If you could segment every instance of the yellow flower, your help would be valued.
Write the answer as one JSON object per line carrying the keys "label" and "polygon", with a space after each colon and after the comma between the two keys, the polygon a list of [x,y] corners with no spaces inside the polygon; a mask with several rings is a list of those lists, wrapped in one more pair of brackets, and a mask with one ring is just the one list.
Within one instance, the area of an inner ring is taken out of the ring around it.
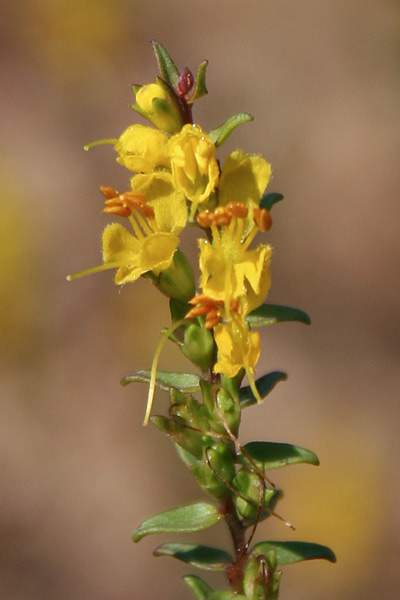
{"label": "yellow flower", "polygon": [[255,366],[259,358],[261,346],[259,333],[251,331],[246,327],[244,319],[237,315],[235,315],[232,321],[226,324],[220,324],[215,327],[214,332],[214,336],[218,349],[218,360],[214,367],[214,372],[223,374],[228,377],[234,377],[240,369],[244,368],[250,381],[255,370]]}
{"label": "yellow flower", "polygon": [[153,128],[136,124],[127,128],[122,134],[116,143],[115,148],[119,155],[117,161],[128,169],[140,173],[149,173],[159,166],[164,167],[169,167],[170,162],[165,152],[168,137],[165,133]]}
{"label": "yellow flower", "polygon": [[253,214],[254,208],[258,207],[263,193],[268,184],[271,177],[271,166],[261,155],[248,155],[240,150],[235,150],[227,157],[220,177],[218,197],[220,206],[224,206],[233,201],[242,202],[246,204],[249,210],[247,219],[245,221],[243,232],[246,237],[253,228]]}
{"label": "yellow flower", "polygon": [[[199,240],[201,277],[200,284],[204,294],[212,299],[224,301],[227,313],[229,316],[229,306],[232,300],[239,300],[245,315],[249,313],[263,302],[268,292],[271,280],[270,275],[270,262],[272,251],[271,245],[260,244],[256,249],[248,250],[249,245],[254,235],[249,236],[246,240],[242,238],[244,219],[233,217],[229,225],[218,228],[212,224],[213,244],[206,240]],[[256,233],[254,225],[252,234]]]}
{"label": "yellow flower", "polygon": [[179,133],[173,136],[168,143],[168,152],[171,162],[171,167],[176,187],[184,192],[186,196],[192,203],[190,218],[193,219],[198,206],[207,200],[217,184],[219,176],[219,168],[215,153],[215,147],[210,138],[198,125],[186,124]]}
{"label": "yellow flower", "polygon": [[[133,235],[124,227],[118,223],[114,223],[106,227],[103,233],[103,264],[68,277],[69,280],[103,270],[116,268],[115,283],[122,284],[135,281],[143,274],[150,271],[157,275],[162,271],[170,267],[179,241],[178,235],[185,225],[187,218],[186,200],[183,195],[175,190],[171,174],[164,172],[156,172],[149,174],[138,175],[132,178],[132,186],[133,194],[127,193],[129,201],[128,205],[131,213],[128,218],[133,230]],[[140,198],[135,206],[135,194]],[[143,206],[143,197],[148,200]],[[122,203],[126,195],[121,195]]]}

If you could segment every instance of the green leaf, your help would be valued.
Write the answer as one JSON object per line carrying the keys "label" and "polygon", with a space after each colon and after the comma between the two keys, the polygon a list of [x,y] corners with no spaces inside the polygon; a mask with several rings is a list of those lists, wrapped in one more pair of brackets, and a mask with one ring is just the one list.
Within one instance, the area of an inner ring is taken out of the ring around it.
{"label": "green leaf", "polygon": [[272,550],[275,552],[277,564],[281,565],[294,563],[306,560],[317,559],[324,559],[334,563],[336,560],[336,556],[330,548],[319,544],[296,541],[289,542],[269,541],[264,541],[255,545],[251,551],[252,555],[262,554],[266,554]]}
{"label": "green leaf", "polygon": [[237,126],[242,123],[252,121],[253,117],[247,113],[238,113],[227,119],[224,124],[217,128],[211,131],[209,134],[212,140],[216,147],[218,147],[222,145]]}
{"label": "green leaf", "polygon": [[206,600],[209,594],[213,591],[211,587],[202,579],[196,575],[190,575],[186,575],[182,578],[186,584],[191,590],[198,599],[199,600]]}
{"label": "green leaf", "polygon": [[[165,371],[157,371],[156,384],[160,389],[168,391],[172,388],[175,388],[184,393],[194,393],[200,390],[199,386],[200,378],[198,375],[189,373],[177,373]],[[149,383],[151,375],[151,371],[140,369],[132,372],[124,377],[120,382],[123,387],[133,382]]]}
{"label": "green leaf", "polygon": [[285,443],[267,442],[259,442],[255,441],[244,445],[244,449],[256,463],[262,463],[264,470],[273,469],[299,463],[305,463],[315,465],[319,465],[319,460],[315,453],[307,449],[297,446]]}
{"label": "green leaf", "polygon": [[208,93],[206,86],[206,80],[205,82],[206,73],[206,69],[208,65],[208,61],[206,60],[199,65],[194,85],[193,91],[191,95],[187,100],[187,104],[191,104],[196,100]]}
{"label": "green leaf", "polygon": [[[256,380],[255,384],[261,398],[265,398],[272,390],[279,381],[285,381],[288,377],[284,372],[274,371],[263,376]],[[239,391],[239,397],[241,408],[245,408],[252,405],[256,404],[257,400],[253,394],[250,386],[244,386]]]}
{"label": "green leaf", "polygon": [[246,600],[246,596],[229,591],[223,590],[219,591],[217,591],[213,592],[207,596],[207,600]]}
{"label": "green leaf", "polygon": [[298,321],[303,323],[309,325],[311,321],[308,315],[303,311],[299,309],[278,305],[268,304],[264,304],[251,312],[246,318],[248,324],[252,327],[260,327],[286,321]]}
{"label": "green leaf", "polygon": [[166,82],[172,87],[176,89],[178,85],[179,77],[179,73],[177,68],[169,54],[162,44],[155,40],[151,41],[155,55],[159,66],[160,72]]}
{"label": "green leaf", "polygon": [[273,205],[278,202],[284,199],[283,195],[279,193],[269,193],[265,195],[264,195],[261,200],[259,205],[261,209],[262,208],[266,209],[270,211]]}
{"label": "green leaf", "polygon": [[133,541],[137,542],[144,537],[151,534],[160,533],[183,533],[197,531],[210,527],[219,521],[223,516],[214,505],[203,502],[187,505],[159,513],[145,520],[133,533]]}
{"label": "green leaf", "polygon": [[232,563],[233,560],[229,553],[223,550],[201,545],[195,545],[184,543],[166,543],[156,548],[153,553],[156,556],[170,556],[201,569],[215,571],[221,571],[225,570],[227,564]]}

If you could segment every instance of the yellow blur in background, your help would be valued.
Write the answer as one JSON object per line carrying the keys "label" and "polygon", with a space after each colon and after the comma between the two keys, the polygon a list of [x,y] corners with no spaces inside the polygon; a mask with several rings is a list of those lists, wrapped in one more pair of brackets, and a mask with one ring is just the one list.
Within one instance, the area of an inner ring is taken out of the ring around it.
{"label": "yellow blur in background", "polygon": [[[262,153],[272,164],[274,176],[268,190],[283,192],[286,200],[274,208],[272,286],[268,301],[300,307],[311,315],[312,327],[288,323],[263,330],[259,374],[277,369],[286,371],[290,378],[275,389],[262,406],[244,411],[241,443],[256,439],[295,443],[313,449],[322,460],[319,468],[301,465],[271,474],[286,493],[279,512],[297,527],[293,533],[271,517],[258,528],[257,539],[302,539],[332,546],[338,557],[337,565],[314,562],[285,567],[280,597],[294,600],[398,598],[399,516],[398,454],[399,450],[399,191],[400,99],[399,62],[400,6],[395,0],[321,2],[284,0],[123,1],[5,0],[1,5],[1,140],[0,286],[1,452],[0,521],[1,525],[0,598],[16,600],[166,598],[187,599],[190,595],[179,577],[192,570],[169,559],[153,559],[152,548],[172,537],[147,538],[135,546],[129,532],[150,514],[203,497],[167,439],[152,427],[142,428],[147,387],[119,387],[120,378],[134,368],[149,368],[161,328],[169,323],[167,302],[144,280],[118,290],[110,272],[67,283],[64,276],[99,263],[101,233],[106,223],[98,184],[124,189],[128,180],[111,147],[81,150],[91,140],[117,136],[140,118],[131,111],[131,84],[152,82],[157,71],[149,40],[161,40],[181,68],[208,60],[208,96],[195,104],[195,119],[208,131],[236,112],[249,111],[257,120],[236,130],[223,149]],[[184,539],[230,545],[222,525]],[[160,368],[182,370],[189,367],[173,349],[162,354]],[[156,411],[164,411],[168,400],[161,394],[156,397]],[[185,239],[183,248],[194,257],[195,242]],[[211,574],[209,581],[223,587],[223,577]]]}

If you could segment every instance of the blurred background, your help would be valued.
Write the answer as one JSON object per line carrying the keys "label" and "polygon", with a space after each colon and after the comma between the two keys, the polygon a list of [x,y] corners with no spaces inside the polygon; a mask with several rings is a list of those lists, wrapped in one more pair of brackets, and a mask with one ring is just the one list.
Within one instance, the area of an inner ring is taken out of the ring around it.
{"label": "blurred background", "polygon": [[[255,439],[291,442],[313,449],[321,458],[320,468],[303,465],[273,472],[273,480],[286,491],[278,511],[297,526],[294,534],[273,518],[260,525],[256,539],[301,539],[330,545],[337,553],[338,563],[312,562],[285,567],[280,597],[293,600],[398,598],[400,548],[399,481],[399,294],[400,6],[398,0],[279,0],[169,0],[168,4],[159,0],[2,0],[0,44],[1,204],[0,222],[1,370],[0,598],[18,600],[118,600],[159,597],[184,600],[192,596],[179,577],[194,570],[168,558],[152,558],[153,547],[176,536],[147,537],[137,546],[130,541],[133,528],[153,513],[204,497],[168,442],[154,427],[142,428],[147,386],[119,387],[120,378],[134,368],[149,368],[162,326],[168,324],[167,303],[147,281],[117,289],[109,271],[67,284],[66,275],[100,263],[100,235],[105,224],[98,184],[126,188],[129,174],[116,163],[113,148],[106,146],[83,152],[85,142],[116,136],[140,118],[128,108],[133,99],[130,85],[152,82],[157,70],[149,39],[161,40],[178,64],[194,69],[207,57],[209,95],[195,105],[195,119],[208,131],[236,112],[249,111],[257,120],[236,130],[221,151],[220,158],[237,147],[262,154],[273,164],[274,176],[268,190],[283,192],[286,200],[273,209],[274,225],[269,238],[275,249],[269,301],[300,307],[310,314],[313,325],[283,324],[262,330],[263,350],[258,372],[283,370],[289,374],[261,406],[244,412],[241,443]],[[223,524],[180,540],[230,545]],[[162,355],[160,368],[184,370],[190,366],[171,348]],[[166,411],[167,398],[157,395],[156,412]],[[216,586],[224,587],[222,574],[207,577]],[[194,253],[195,243],[184,239],[184,249]]]}

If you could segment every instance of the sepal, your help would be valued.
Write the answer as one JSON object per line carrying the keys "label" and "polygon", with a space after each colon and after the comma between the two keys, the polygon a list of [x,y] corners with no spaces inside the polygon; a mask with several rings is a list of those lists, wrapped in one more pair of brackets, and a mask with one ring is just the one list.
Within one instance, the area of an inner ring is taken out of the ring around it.
{"label": "sepal", "polygon": [[211,367],[214,353],[214,340],[210,330],[200,326],[196,323],[191,322],[185,329],[183,343],[179,344],[184,355],[203,371],[205,371]]}
{"label": "sepal", "polygon": [[157,276],[152,273],[147,273],[143,276],[151,280],[154,285],[166,296],[183,304],[187,303],[189,299],[193,297],[195,293],[195,283],[192,268],[187,258],[180,250],[176,250],[174,256],[172,265],[168,268],[164,270]]}

